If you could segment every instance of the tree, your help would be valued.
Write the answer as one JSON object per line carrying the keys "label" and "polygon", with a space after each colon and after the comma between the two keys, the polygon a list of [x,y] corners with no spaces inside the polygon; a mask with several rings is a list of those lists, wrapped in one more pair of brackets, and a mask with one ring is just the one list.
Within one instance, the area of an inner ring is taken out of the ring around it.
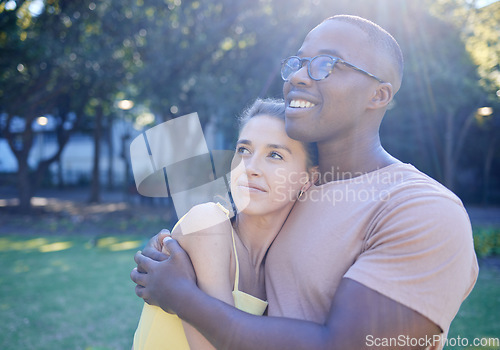
{"label": "tree", "polygon": [[[491,191],[490,184],[490,174],[493,162],[500,156],[495,146],[497,141],[497,135],[499,131],[498,112],[500,105],[499,97],[500,87],[500,42],[498,34],[500,19],[500,2],[495,2],[482,8],[476,8],[476,0],[441,0],[434,3],[434,12],[438,13],[441,18],[451,24],[459,34],[475,66],[478,77],[480,96],[475,109],[470,114],[460,139],[462,146],[466,141],[462,140],[470,135],[468,142],[470,146],[477,144],[482,145],[481,149],[477,149],[475,157],[482,160],[482,165],[478,167],[480,176],[483,180],[482,193],[483,203],[487,202],[487,194]],[[463,147],[456,151],[462,153]],[[467,133],[472,130],[472,135]]]}
{"label": "tree", "polygon": [[[49,166],[42,162],[32,172],[27,165],[27,156],[33,142],[33,121],[40,115],[52,115],[58,121],[61,144],[54,160],[58,158],[70,134],[79,128],[94,132],[95,154],[91,199],[99,200],[99,146],[103,132],[117,117],[115,103],[118,99],[133,99],[136,105],[155,114],[157,123],[187,113],[198,111],[203,126],[210,122],[225,134],[225,147],[236,134],[236,115],[256,97],[282,97],[282,83],[279,73],[281,59],[295,53],[310,28],[328,16],[339,13],[351,13],[371,19],[388,29],[401,44],[406,57],[405,82],[382,126],[382,136],[385,147],[403,160],[411,162],[453,189],[457,170],[465,152],[482,152],[471,145],[478,143],[468,137],[482,133],[474,118],[477,108],[491,99],[498,62],[491,65],[492,57],[498,57],[498,50],[480,57],[487,57],[488,67],[465,50],[466,42],[469,51],[482,52],[478,47],[498,47],[498,40],[489,36],[497,22],[473,16],[475,10],[467,0],[443,0],[426,2],[426,7],[409,0],[382,0],[375,2],[360,0],[312,0],[306,7],[298,0],[217,0],[206,2],[194,0],[164,0],[92,1],[46,0],[42,13],[34,15],[27,9],[32,1],[17,1],[14,9],[0,5],[0,131],[8,140],[19,162],[19,187],[24,207],[37,186],[29,178],[41,179],[41,173]],[[466,29],[474,18],[478,24],[491,23],[472,36]],[[490,167],[473,164],[474,170],[494,167],[495,152],[489,152]],[[15,120],[23,120],[23,127],[15,129]],[[441,17],[431,13],[438,7]],[[477,38],[477,44],[470,42],[466,38]]]}
{"label": "tree", "polygon": [[401,44],[405,58],[405,68],[403,85],[395,100],[394,106],[384,121],[382,130],[387,148],[404,160],[410,161],[418,167],[437,179],[450,189],[454,190],[458,165],[468,132],[474,119],[474,113],[481,104],[482,96],[478,74],[457,28],[445,21],[432,15],[427,9],[431,7],[423,6],[419,3],[407,1],[401,3],[399,26],[393,26],[392,32]]}
{"label": "tree", "polygon": [[[482,140],[485,144],[480,159],[482,160],[483,182],[481,200],[483,204],[488,204],[495,197],[491,196],[493,187],[491,174],[499,174],[493,170],[495,161],[498,168],[500,164],[500,155],[498,151],[498,135],[500,128],[499,112],[500,108],[500,41],[498,35],[500,28],[500,2],[496,2],[472,12],[468,19],[467,30],[464,34],[467,50],[471,53],[471,57],[478,67],[478,73],[481,78],[480,83],[487,94],[485,104],[478,112],[475,126],[482,132],[472,141]],[[498,187],[498,176],[496,179]]]}
{"label": "tree", "polygon": [[[0,60],[0,111],[2,119],[0,132],[7,140],[18,162],[18,188],[20,195],[20,210],[30,211],[30,200],[51,163],[58,160],[71,134],[89,116],[85,114],[91,100],[98,97],[98,101],[109,101],[126,79],[126,73],[135,67],[133,59],[133,45],[125,45],[123,40],[131,34],[127,31],[125,9],[130,10],[131,4],[103,1],[98,4],[88,0],[83,1],[54,0],[45,2],[45,6],[40,14],[32,14],[29,9],[30,1],[17,1],[15,8],[0,7],[0,48],[2,52]],[[40,115],[51,115],[56,121],[58,148],[57,152],[40,161],[32,172],[28,164],[28,156],[33,144],[33,122]],[[21,121],[22,127],[16,131],[15,120]],[[115,27],[120,20],[122,25]]]}

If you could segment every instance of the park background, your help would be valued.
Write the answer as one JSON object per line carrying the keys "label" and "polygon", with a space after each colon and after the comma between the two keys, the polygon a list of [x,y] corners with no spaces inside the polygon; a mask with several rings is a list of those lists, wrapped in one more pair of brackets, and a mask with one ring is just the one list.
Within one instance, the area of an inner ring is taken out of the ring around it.
{"label": "park background", "polygon": [[400,42],[405,58],[404,82],[381,127],[383,147],[402,161],[411,163],[457,193],[466,205],[472,221],[481,270],[477,286],[462,307],[451,328],[450,336],[472,338],[500,337],[500,157],[498,137],[500,129],[500,1],[449,0],[312,0],[307,2],[294,0],[125,0],[121,1],[1,0],[0,5],[0,262],[4,268],[0,276],[0,349],[129,349],[142,305],[129,278],[135,250],[139,250],[150,236],[177,220],[170,198],[144,198],[135,191],[128,150],[131,140],[152,126],[197,111],[210,149],[232,149],[236,134],[236,115],[256,97],[281,97],[280,59],[295,54],[307,32],[327,16],[343,13],[359,15],[381,24]]}

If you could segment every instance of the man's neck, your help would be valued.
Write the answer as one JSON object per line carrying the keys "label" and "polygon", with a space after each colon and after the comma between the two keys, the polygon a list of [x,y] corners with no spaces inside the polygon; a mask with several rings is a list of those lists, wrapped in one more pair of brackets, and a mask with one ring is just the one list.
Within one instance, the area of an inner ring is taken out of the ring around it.
{"label": "man's neck", "polygon": [[370,140],[361,141],[353,145],[349,145],[349,142],[345,142],[340,145],[330,144],[318,144],[319,154],[319,170],[321,175],[319,182],[322,183],[353,178],[382,168],[392,164],[401,162],[390,155],[381,145],[378,136]]}

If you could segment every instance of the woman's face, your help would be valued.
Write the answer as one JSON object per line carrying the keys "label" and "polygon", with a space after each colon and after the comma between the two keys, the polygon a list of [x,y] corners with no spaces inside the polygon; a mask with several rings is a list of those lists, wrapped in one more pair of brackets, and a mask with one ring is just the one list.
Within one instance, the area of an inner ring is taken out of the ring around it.
{"label": "woman's face", "polygon": [[269,214],[278,210],[290,210],[302,187],[308,181],[307,166],[307,155],[301,143],[288,137],[285,131],[285,123],[281,119],[265,115],[260,115],[252,117],[243,128],[240,133],[236,148],[231,175],[231,192],[238,211],[250,215],[260,215]]}

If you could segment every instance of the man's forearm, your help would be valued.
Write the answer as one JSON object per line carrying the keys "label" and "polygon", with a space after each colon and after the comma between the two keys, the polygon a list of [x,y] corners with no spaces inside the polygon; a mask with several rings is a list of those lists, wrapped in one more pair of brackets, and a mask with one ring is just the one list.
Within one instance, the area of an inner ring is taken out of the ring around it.
{"label": "man's forearm", "polygon": [[329,335],[326,327],[312,322],[283,318],[254,316],[237,309],[217,299],[211,297],[196,288],[192,288],[186,296],[186,302],[178,306],[176,311],[179,317],[191,324],[208,340],[218,349],[275,349],[279,348],[294,349],[332,349],[331,344],[328,343]]}
{"label": "man's forearm", "polygon": [[[325,325],[300,320],[274,317],[262,317],[248,314],[204,293],[196,286],[193,268],[182,268],[184,260],[189,259],[186,254],[175,241],[171,240],[168,244],[171,255],[169,259],[161,262],[154,261],[137,252],[134,258],[139,267],[131,272],[131,279],[137,284],[136,294],[152,304],[160,306],[167,312],[173,312],[196,328],[209,341],[218,349],[274,349],[278,348],[295,349],[351,349],[358,350],[372,348],[367,341],[368,335],[382,339],[389,339],[405,335],[410,338],[426,340],[441,333],[440,327],[419,313],[355,281],[345,278],[341,282],[333,299]],[[410,343],[400,349],[415,349]],[[145,272],[139,272],[139,268]]]}
{"label": "man's forearm", "polygon": [[[419,340],[420,349],[426,348],[428,340],[434,340],[441,332],[436,325],[420,314],[354,281],[344,279],[332,303],[330,313],[324,325],[308,321],[278,317],[265,317],[248,314],[204,293],[194,285],[181,287],[184,302],[177,304],[174,310],[179,316],[193,326],[218,349],[328,349],[357,350],[373,348],[367,340],[369,335],[382,339],[392,339],[402,335]],[[398,349],[415,349],[414,344],[401,344]]]}

